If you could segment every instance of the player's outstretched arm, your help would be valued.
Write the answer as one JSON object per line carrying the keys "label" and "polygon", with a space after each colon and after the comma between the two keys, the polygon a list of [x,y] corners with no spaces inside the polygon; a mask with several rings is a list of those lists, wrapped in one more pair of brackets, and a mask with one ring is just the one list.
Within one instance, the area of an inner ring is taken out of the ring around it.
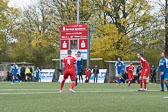
{"label": "player's outstretched arm", "polygon": [[77,64],[75,62],[74,65],[76,71],[77,73]]}

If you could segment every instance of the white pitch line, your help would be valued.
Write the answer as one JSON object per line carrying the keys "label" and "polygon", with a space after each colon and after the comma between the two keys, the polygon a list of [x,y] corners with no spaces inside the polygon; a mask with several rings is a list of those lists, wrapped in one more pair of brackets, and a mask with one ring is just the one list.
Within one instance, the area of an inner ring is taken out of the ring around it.
{"label": "white pitch line", "polygon": [[[0,91],[30,91],[28,90],[35,91],[54,91],[52,90],[56,91],[54,90],[60,90],[58,89],[0,89]],[[78,91],[122,91],[120,92],[125,91],[137,91],[135,90],[129,90],[119,89],[121,90],[115,89],[75,89]],[[158,90],[146,90],[150,92],[156,92],[160,90]],[[67,90],[69,89],[65,89],[63,90]]]}
{"label": "white pitch line", "polygon": [[[105,91],[100,90],[98,91],[99,90],[93,91],[94,90],[88,91],[79,91],[79,90],[75,92],[80,93],[114,93],[123,92],[121,93],[130,92],[136,92],[136,90],[125,90],[119,91],[120,90],[113,91],[115,90],[111,91],[113,90]],[[17,93],[0,93],[0,95],[21,95],[34,94],[57,94],[60,92],[19,92]],[[71,93],[69,92],[67,90],[62,93]],[[157,91],[155,90],[150,90],[153,91]]]}
{"label": "white pitch line", "polygon": [[31,90],[36,91],[45,91],[56,90],[60,90],[58,89],[0,89],[0,91],[27,91]]}
{"label": "white pitch line", "polygon": [[164,97],[162,98],[168,99],[168,97]]}
{"label": "white pitch line", "polygon": [[60,93],[58,92],[22,92],[18,93],[0,93],[0,95],[21,95],[34,94],[47,94]]}
{"label": "white pitch line", "polygon": [[[17,93],[0,93],[0,95],[21,95],[34,94],[61,94],[58,92],[19,92]],[[112,93],[121,92],[119,91],[75,91],[78,93]],[[122,91],[122,92],[135,92],[136,91]],[[62,93],[69,93],[71,92],[65,91]]]}

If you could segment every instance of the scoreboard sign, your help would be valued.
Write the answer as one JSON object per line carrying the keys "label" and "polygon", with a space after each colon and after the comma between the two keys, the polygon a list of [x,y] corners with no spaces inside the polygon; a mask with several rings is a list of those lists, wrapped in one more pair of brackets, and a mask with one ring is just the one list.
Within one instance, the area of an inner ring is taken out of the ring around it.
{"label": "scoreboard sign", "polygon": [[81,57],[82,55],[83,59],[87,59],[87,54],[88,50],[87,52],[88,46],[88,29],[87,25],[83,24],[66,24],[68,25],[63,25],[60,29],[61,36],[60,39],[60,56],[61,60],[67,56],[67,52],[68,50],[72,50],[72,56],[77,57],[75,56],[78,51],[82,52],[81,53]]}

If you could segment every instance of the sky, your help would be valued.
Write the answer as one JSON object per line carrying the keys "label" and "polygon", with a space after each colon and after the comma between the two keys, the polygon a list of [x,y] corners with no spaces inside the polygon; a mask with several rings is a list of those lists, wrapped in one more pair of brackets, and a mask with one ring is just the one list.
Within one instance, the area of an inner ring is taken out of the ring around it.
{"label": "sky", "polygon": [[[31,5],[36,4],[38,0],[9,0],[10,2],[9,1],[9,6],[11,6],[17,8],[24,9]],[[156,10],[159,6],[156,4],[160,1],[164,3],[165,0],[149,0],[151,5],[154,6],[156,6]]]}
{"label": "sky", "polygon": [[9,0],[9,4],[8,5],[12,7],[23,9],[24,9],[31,5],[36,4],[38,0]]}

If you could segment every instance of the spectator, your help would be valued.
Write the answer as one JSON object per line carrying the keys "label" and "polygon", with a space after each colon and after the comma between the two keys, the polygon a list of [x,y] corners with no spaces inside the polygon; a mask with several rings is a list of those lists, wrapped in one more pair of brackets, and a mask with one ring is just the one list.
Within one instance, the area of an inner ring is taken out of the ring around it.
{"label": "spectator", "polygon": [[30,75],[31,82],[33,79],[33,75],[32,77],[33,73],[33,70],[31,66],[29,66],[30,72],[31,72]]}
{"label": "spectator", "polygon": [[27,66],[27,68],[25,70],[25,77],[26,75],[25,79],[26,81],[30,81],[31,79],[31,72],[29,66]]}
{"label": "spectator", "polygon": [[99,72],[99,69],[97,65],[96,64],[94,70],[93,68],[94,80],[94,84],[96,80],[96,84],[97,82]]}
{"label": "spectator", "polygon": [[153,79],[155,84],[156,84],[156,69],[154,65],[152,65],[151,70],[151,83],[153,83]]}
{"label": "spectator", "polygon": [[87,67],[85,71],[86,77],[86,78],[85,82],[88,83],[89,81],[91,71],[89,67]]}
{"label": "spectator", "polygon": [[39,79],[41,83],[40,74],[40,70],[37,66],[36,71],[36,80],[38,83]]}
{"label": "spectator", "polygon": [[141,65],[139,64],[136,70],[136,73],[138,77],[137,80],[138,78],[138,85],[139,83],[139,78],[141,73],[141,69],[142,69]]}
{"label": "spectator", "polygon": [[9,70],[7,73],[7,76],[6,80],[8,81],[12,81],[12,74]]}
{"label": "spectator", "polygon": [[23,64],[20,70],[21,80],[24,81],[25,81],[25,69],[26,69]]}

